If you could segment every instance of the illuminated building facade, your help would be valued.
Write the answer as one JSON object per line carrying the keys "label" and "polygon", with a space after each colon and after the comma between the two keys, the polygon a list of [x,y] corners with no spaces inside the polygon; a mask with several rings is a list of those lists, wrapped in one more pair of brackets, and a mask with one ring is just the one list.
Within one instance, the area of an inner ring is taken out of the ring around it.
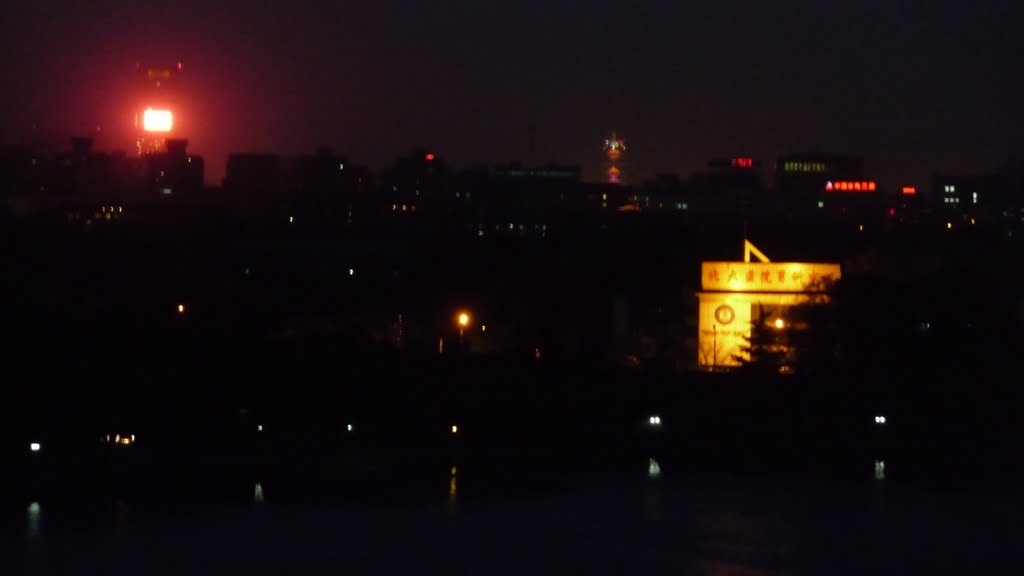
{"label": "illuminated building facade", "polygon": [[[775,167],[774,186],[777,198],[775,204],[791,211],[803,212],[830,208],[829,196],[838,191],[825,188],[828,182],[866,182],[863,158],[812,153],[779,156]],[[846,198],[839,198],[843,204]],[[854,201],[863,202],[863,198]]]}
{"label": "illuminated building facade", "polygon": [[137,63],[136,70],[138,87],[134,116],[134,127],[136,134],[136,145],[139,156],[166,152],[166,138],[175,137],[181,134],[180,121],[180,105],[177,90],[182,64],[178,63],[172,68],[147,67]]}
{"label": "illuminated building facade", "polygon": [[[744,242],[744,262],[701,262],[701,290],[698,294],[698,367],[707,370],[730,369],[741,365],[745,359],[749,359],[749,352],[745,350],[750,342],[752,326],[756,323],[767,323],[767,329],[782,330],[795,329],[789,324],[787,310],[794,306],[827,301],[826,288],[840,278],[840,264],[829,263],[772,262],[748,241]],[[753,254],[758,261],[750,262]]]}
{"label": "illuminated building facade", "polygon": [[615,184],[625,184],[625,175],[623,171],[624,154],[626,150],[625,141],[617,136],[614,131],[610,138],[606,139],[604,143],[603,149],[606,160],[605,174],[605,178],[608,183]]}
{"label": "illuminated building facade", "polygon": [[745,213],[754,201],[763,198],[766,192],[766,186],[760,170],[760,163],[749,157],[735,157],[731,158],[716,159],[708,161],[708,169],[692,173],[688,179],[687,184],[689,199],[688,206],[702,213]]}

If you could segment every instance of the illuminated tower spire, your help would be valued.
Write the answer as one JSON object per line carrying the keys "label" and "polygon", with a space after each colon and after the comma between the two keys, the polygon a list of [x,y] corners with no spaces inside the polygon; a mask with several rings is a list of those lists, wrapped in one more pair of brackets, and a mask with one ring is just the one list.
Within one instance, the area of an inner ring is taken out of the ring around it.
{"label": "illuminated tower spire", "polygon": [[624,183],[624,178],[622,172],[622,167],[623,155],[626,149],[625,141],[617,136],[613,130],[611,137],[605,140],[603,148],[606,159],[605,173],[607,182],[617,184]]}

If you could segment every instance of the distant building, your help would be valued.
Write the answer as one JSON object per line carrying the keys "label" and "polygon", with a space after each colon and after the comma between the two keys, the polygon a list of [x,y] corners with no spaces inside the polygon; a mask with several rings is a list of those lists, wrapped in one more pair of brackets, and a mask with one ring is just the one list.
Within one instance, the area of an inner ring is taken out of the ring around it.
{"label": "distant building", "polygon": [[760,163],[749,157],[738,157],[734,158],[715,159],[708,162],[708,169],[691,174],[687,183],[690,209],[705,213],[739,213],[746,212],[752,203],[764,197],[767,187],[760,170]]}
{"label": "distant building", "polygon": [[[774,192],[771,205],[787,211],[800,213],[827,208],[830,200],[838,200],[842,203],[860,200],[848,195],[837,194],[848,190],[828,190],[828,182],[866,182],[863,158],[815,153],[781,155],[775,165],[774,184]],[[877,183],[876,188],[864,192],[877,192]]]}
{"label": "distant building", "polygon": [[930,190],[930,198],[934,207],[942,213],[989,221],[1008,220],[1018,220],[1023,215],[1024,203],[1020,189],[1014,186],[1013,178],[1008,174],[995,173],[979,175],[933,175]]}
{"label": "distant building", "polygon": [[166,152],[160,153],[153,153],[146,156],[146,163],[148,186],[158,194],[164,196],[191,194],[201,191],[203,187],[204,169],[204,161],[202,157],[188,154],[187,149],[187,140],[179,139],[169,139],[165,141]]}

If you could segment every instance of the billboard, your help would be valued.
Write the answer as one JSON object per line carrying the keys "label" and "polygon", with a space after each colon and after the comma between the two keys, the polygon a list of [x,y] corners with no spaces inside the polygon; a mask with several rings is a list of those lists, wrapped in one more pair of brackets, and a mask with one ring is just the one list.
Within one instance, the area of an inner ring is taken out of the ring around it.
{"label": "billboard", "polygon": [[173,116],[170,110],[162,110],[146,109],[143,114],[143,129],[147,132],[170,132],[173,126]]}

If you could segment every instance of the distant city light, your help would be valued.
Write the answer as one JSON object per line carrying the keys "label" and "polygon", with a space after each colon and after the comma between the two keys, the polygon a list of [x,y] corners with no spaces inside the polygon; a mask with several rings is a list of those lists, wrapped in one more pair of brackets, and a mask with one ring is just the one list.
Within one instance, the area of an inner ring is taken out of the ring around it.
{"label": "distant city light", "polygon": [[946,228],[949,229],[953,228],[952,227],[952,223],[951,222],[947,222],[946,224]]}
{"label": "distant city light", "polygon": [[177,312],[180,314],[184,314],[185,310],[185,305],[180,303],[177,306]]}
{"label": "distant city light", "polygon": [[660,426],[661,424],[661,420],[660,416],[656,415],[653,415],[649,417],[649,424],[653,426]]}
{"label": "distant city light", "polygon": [[347,424],[346,429],[348,432],[352,432],[353,430],[353,425],[351,424]]}
{"label": "distant city light", "polygon": [[39,452],[41,449],[41,444],[37,442],[32,442],[34,443],[30,443],[30,451],[35,452]]}
{"label": "distant city light", "polygon": [[350,268],[349,267],[348,272],[349,276],[354,276],[354,269]]}
{"label": "distant city light", "polygon": [[289,223],[294,223],[294,218],[293,216],[289,216],[288,219]]}
{"label": "distant city light", "polygon": [[257,427],[256,427],[258,432],[262,432],[263,430],[263,426],[261,425],[257,425]]}
{"label": "distant city light", "polygon": [[732,159],[731,164],[733,167],[740,168],[749,168],[753,167],[753,159],[746,157],[741,157]]}
{"label": "distant city light", "polygon": [[916,188],[914,187],[906,186],[902,188],[902,194],[905,195],[915,195],[916,193]]}
{"label": "distant city light", "polygon": [[433,153],[428,153],[425,155],[425,159],[428,161],[432,161],[436,158],[435,157]]}
{"label": "distant city light", "polygon": [[885,416],[884,416],[878,415],[880,416],[875,416],[875,423],[881,425],[885,425],[887,421]]}
{"label": "distant city light", "polygon": [[463,312],[458,315],[457,321],[460,326],[463,327],[467,327],[470,321],[470,317],[468,313]]}
{"label": "distant city light", "polygon": [[458,430],[458,426],[456,425],[452,425],[451,428],[451,433],[453,434],[457,434]]}
{"label": "distant city light", "polygon": [[874,461],[874,476],[876,480],[885,480],[885,461],[879,460]]}
{"label": "distant city light", "polygon": [[147,132],[171,132],[173,125],[173,116],[170,110],[162,110],[146,109],[143,114],[143,129]]}

